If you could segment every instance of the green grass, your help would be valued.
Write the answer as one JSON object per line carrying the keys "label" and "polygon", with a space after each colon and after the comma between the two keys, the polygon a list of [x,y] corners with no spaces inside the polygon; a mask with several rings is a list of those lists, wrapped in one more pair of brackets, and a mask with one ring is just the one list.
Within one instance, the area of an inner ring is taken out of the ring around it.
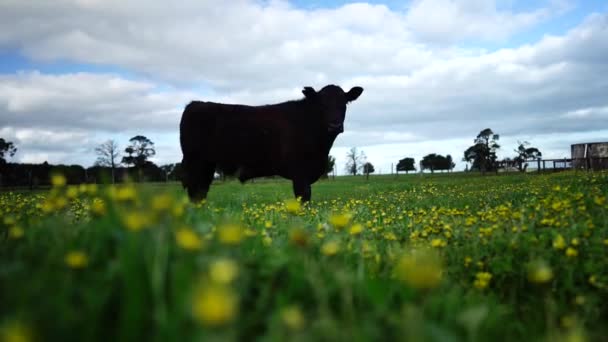
{"label": "green grass", "polygon": [[184,202],[184,192],[178,184],[84,187],[58,186],[48,192],[0,193],[0,335],[4,338],[26,337],[32,340],[277,340],[419,340],[423,341],[602,340],[607,334],[608,246],[608,173],[561,173],[544,175],[525,174],[480,176],[468,174],[412,175],[339,178],[321,181],[313,186],[313,202],[298,210],[291,201],[291,183],[281,180],[263,180],[243,185],[233,181],[213,183],[207,202],[195,205]]}

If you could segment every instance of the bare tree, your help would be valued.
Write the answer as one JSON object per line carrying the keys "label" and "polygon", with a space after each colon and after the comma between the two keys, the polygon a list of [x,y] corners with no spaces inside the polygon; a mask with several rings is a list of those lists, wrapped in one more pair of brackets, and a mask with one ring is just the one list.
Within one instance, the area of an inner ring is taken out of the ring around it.
{"label": "bare tree", "polygon": [[352,175],[356,175],[362,171],[364,164],[366,160],[366,157],[363,151],[358,152],[356,147],[352,147],[347,154],[346,172]]}
{"label": "bare tree", "polygon": [[108,140],[95,148],[95,153],[99,156],[95,164],[100,166],[111,167],[111,173],[112,183],[116,182],[115,181],[115,169],[118,164],[121,164],[118,162],[119,154],[119,147],[117,143],[113,140]]}
{"label": "bare tree", "polygon": [[165,175],[165,182],[168,182],[169,180],[169,175],[173,173],[174,172],[177,165],[175,164],[167,164],[160,166],[160,168],[164,173]]}

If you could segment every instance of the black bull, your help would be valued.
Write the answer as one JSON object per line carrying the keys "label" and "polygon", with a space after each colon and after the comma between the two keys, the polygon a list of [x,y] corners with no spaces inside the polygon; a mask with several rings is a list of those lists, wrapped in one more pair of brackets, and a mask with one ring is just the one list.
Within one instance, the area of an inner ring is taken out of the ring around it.
{"label": "black bull", "polygon": [[241,182],[258,177],[277,175],[292,180],[294,195],[308,202],[311,196],[311,185],[315,182],[326,172],[328,155],[336,136],[342,132],[347,103],[356,100],[364,89],[356,86],[346,93],[339,86],[329,85],[317,92],[309,86],[303,89],[304,99],[270,105],[252,106],[193,101],[184,110],[180,124],[180,140],[183,156],[182,164],[184,172],[182,182],[191,200],[198,201],[206,197],[217,166],[224,170],[236,172]]}

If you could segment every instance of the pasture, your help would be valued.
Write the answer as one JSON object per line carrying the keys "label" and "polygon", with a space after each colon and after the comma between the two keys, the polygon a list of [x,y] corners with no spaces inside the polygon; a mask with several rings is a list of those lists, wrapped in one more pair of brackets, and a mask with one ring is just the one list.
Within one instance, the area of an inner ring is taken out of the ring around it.
{"label": "pasture", "polygon": [[0,336],[8,341],[49,340],[218,340],[305,341],[328,340],[496,341],[527,340],[567,341],[604,340],[608,334],[608,297],[608,173],[557,173],[544,175],[412,175],[338,178],[314,183],[312,202],[304,205],[292,200],[291,183],[279,180],[263,180],[241,186],[237,181],[213,184],[206,202],[191,205],[179,184],[132,184],[113,186],[68,186],[58,175],[50,192],[0,192]]}

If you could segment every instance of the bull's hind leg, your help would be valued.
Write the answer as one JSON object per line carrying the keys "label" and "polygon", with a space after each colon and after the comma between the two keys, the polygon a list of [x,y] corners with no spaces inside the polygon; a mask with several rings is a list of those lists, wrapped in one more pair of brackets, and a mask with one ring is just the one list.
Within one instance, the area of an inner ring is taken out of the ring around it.
{"label": "bull's hind leg", "polygon": [[311,186],[308,182],[298,181],[295,180],[292,182],[294,194],[296,198],[300,197],[302,202],[309,202],[311,198]]}
{"label": "bull's hind leg", "polygon": [[188,163],[187,168],[187,180],[184,185],[192,202],[198,202],[206,198],[208,192],[215,172],[215,163],[209,162],[198,161]]}

